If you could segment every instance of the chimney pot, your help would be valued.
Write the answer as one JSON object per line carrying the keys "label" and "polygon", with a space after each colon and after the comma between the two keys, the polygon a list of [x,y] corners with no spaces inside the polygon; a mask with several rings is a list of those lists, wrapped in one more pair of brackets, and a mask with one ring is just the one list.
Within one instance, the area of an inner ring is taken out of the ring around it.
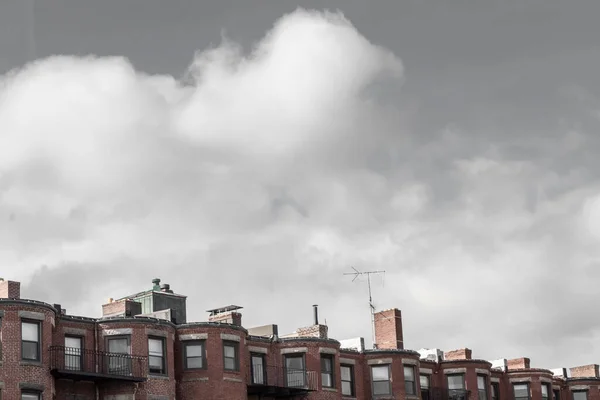
{"label": "chimney pot", "polygon": [[313,305],[314,313],[314,325],[319,325],[318,314],[318,305],[316,304]]}

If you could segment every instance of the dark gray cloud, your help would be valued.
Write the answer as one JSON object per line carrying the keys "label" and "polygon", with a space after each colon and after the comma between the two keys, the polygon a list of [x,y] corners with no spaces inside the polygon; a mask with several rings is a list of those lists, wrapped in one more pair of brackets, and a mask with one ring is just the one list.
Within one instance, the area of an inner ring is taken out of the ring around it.
{"label": "dark gray cloud", "polygon": [[[205,309],[232,303],[245,306],[244,320],[251,325],[279,323],[284,332],[311,323],[310,305],[318,303],[334,337],[369,336],[366,284],[341,275],[351,268],[387,270],[385,282],[374,280],[375,303],[379,308],[402,307],[408,347],[473,348],[477,358],[530,356],[536,366],[553,367],[596,362],[600,352],[593,348],[600,328],[585,310],[598,301],[596,291],[600,209],[597,154],[600,149],[599,54],[596,44],[598,1],[446,2],[378,2],[376,8],[359,1],[305,1],[305,8],[340,8],[352,25],[338,14],[296,13],[297,1],[213,2],[137,2],[48,0],[36,3],[33,14],[19,2],[0,3],[0,30],[23,18],[35,22],[35,37],[21,24],[12,36],[0,35],[0,70],[23,67],[3,77],[0,92],[0,256],[5,278],[23,279],[25,296],[61,303],[72,313],[98,315],[102,301],[145,288],[156,275],[189,296],[190,317],[203,320]],[[223,29],[230,40],[221,43]],[[24,66],[34,56],[39,63]]]}

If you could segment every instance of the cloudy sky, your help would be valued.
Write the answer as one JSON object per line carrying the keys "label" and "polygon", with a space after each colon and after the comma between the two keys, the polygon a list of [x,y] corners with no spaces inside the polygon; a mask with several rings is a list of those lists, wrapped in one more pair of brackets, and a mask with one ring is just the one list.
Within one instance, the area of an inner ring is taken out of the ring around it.
{"label": "cloudy sky", "polygon": [[600,149],[600,54],[597,0],[408,0],[252,1],[132,0],[2,0],[0,6],[0,275],[23,282],[23,296],[62,304],[72,314],[97,316],[106,299],[149,288],[155,276],[187,296],[190,319],[205,320],[207,309],[230,304],[243,305],[245,326],[278,323],[283,333],[311,324],[312,304],[317,302],[334,338],[370,337],[366,282],[342,275],[354,266],[362,270],[386,270],[385,280],[373,277],[374,302],[379,309],[397,307],[403,310],[406,347],[473,348],[475,358],[531,357],[533,366],[553,368],[600,361],[600,321],[592,316],[600,298],[600,162],[595,160]]}

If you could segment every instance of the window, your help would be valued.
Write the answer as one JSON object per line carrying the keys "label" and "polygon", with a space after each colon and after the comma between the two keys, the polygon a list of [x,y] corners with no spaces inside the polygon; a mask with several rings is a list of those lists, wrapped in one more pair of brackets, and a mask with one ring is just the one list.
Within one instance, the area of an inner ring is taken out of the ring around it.
{"label": "window", "polygon": [[414,366],[405,365],[404,368],[405,388],[406,394],[411,395],[415,395],[416,393],[415,370]]}
{"label": "window", "polygon": [[41,400],[41,395],[39,392],[29,391],[22,391],[21,394],[21,400]]}
{"label": "window", "polygon": [[477,375],[477,382],[478,396],[479,400],[488,400],[487,389],[487,381],[486,376],[482,375]]}
{"label": "window", "polygon": [[330,388],[334,387],[334,376],[333,374],[334,358],[332,355],[328,355],[322,354],[321,357],[321,373],[322,387]]}
{"label": "window", "polygon": [[561,398],[560,394],[560,390],[558,389],[557,389],[553,391],[554,399],[555,400],[560,400]]}
{"label": "window", "polygon": [[304,387],[306,384],[306,376],[304,354],[298,355],[286,355],[285,358],[286,380],[286,385],[289,387]]}
{"label": "window", "polygon": [[546,383],[542,383],[541,386],[541,394],[542,400],[549,400],[550,388],[548,384]]}
{"label": "window", "polygon": [[130,336],[120,336],[118,337],[111,337],[107,338],[108,362],[108,373],[118,375],[131,375],[132,369],[131,358],[127,356],[130,354]]}
{"label": "window", "polygon": [[573,391],[573,400],[587,400],[588,396],[588,394],[587,390],[579,390],[577,391]]}
{"label": "window", "polygon": [[354,381],[354,371],[353,366],[349,365],[341,365],[340,369],[341,375],[341,385],[342,395],[351,396],[355,396]]}
{"label": "window", "polygon": [[262,385],[266,384],[266,373],[265,356],[262,354],[251,354],[252,383],[255,384]]}
{"label": "window", "polygon": [[228,371],[239,371],[239,354],[238,356],[239,342],[224,341],[223,344],[224,369]]}
{"label": "window", "polygon": [[205,355],[205,341],[185,341],[184,344],[184,369],[189,370],[206,368]]}
{"label": "window", "polygon": [[451,374],[447,376],[448,392],[450,400],[465,400],[466,398],[465,383],[464,374]]}
{"label": "window", "polygon": [[64,354],[65,358],[65,369],[73,371],[82,371],[82,338],[73,336],[65,336],[65,350]]}
{"label": "window", "polygon": [[372,390],[373,396],[388,395],[392,394],[391,386],[390,373],[390,365],[378,365],[371,367],[372,386]]}
{"label": "window", "polygon": [[40,333],[41,327],[40,322],[26,321],[22,321],[21,325],[22,331],[21,330],[22,335],[21,352],[23,360],[36,361],[41,361],[40,355],[41,351],[40,341],[41,337]]}
{"label": "window", "polygon": [[513,386],[514,400],[529,400],[529,385],[526,383],[516,383],[518,384],[513,384]]}
{"label": "window", "polygon": [[500,396],[499,387],[499,383],[497,382],[492,382],[491,385],[491,395],[492,399],[490,400],[499,400]]}
{"label": "window", "polygon": [[166,365],[165,338],[148,337],[148,353],[149,371],[151,374],[155,374],[166,375]]}
{"label": "window", "polygon": [[420,375],[420,384],[421,396],[422,400],[429,400],[430,398],[430,376],[428,375]]}

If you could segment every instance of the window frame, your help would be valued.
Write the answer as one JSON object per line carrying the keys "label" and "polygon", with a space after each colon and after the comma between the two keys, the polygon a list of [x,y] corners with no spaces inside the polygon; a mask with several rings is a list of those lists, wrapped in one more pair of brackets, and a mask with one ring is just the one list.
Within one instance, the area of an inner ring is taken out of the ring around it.
{"label": "window frame", "polygon": [[585,400],[588,400],[589,398],[589,390],[585,389],[583,390],[573,390],[572,392],[573,400],[577,400],[575,398],[575,394],[578,393],[584,393],[585,395]]}
{"label": "window frame", "polygon": [[[354,369],[354,365],[348,364],[341,364],[340,366],[341,388],[341,392],[342,396],[346,396],[355,397],[355,382]],[[345,380],[343,377],[342,369],[344,368],[348,368],[350,377],[350,380]],[[350,387],[350,393],[344,393],[344,382],[345,382],[349,383]]]}
{"label": "window frame", "polygon": [[[320,354],[321,378],[321,386],[324,388],[336,388],[335,375],[334,371],[335,369],[335,356],[332,354],[322,353]],[[324,384],[323,375],[330,375],[331,386]],[[328,372],[324,369],[326,360],[328,360],[330,364],[331,368]]]}
{"label": "window frame", "polygon": [[[540,393],[541,397],[542,400],[551,400],[552,394],[552,390],[551,385],[545,382],[541,382],[541,389]],[[546,396],[544,396],[544,390],[542,389],[546,388]]]}
{"label": "window frame", "polygon": [[[388,396],[392,395],[392,383],[391,368],[391,364],[380,364],[376,365],[370,365],[371,390],[374,397],[384,396]],[[373,374],[373,370],[377,368],[387,368],[387,372],[388,376],[387,380],[375,380]],[[388,389],[386,393],[381,393],[375,394],[375,382],[387,382]]]}
{"label": "window frame", "polygon": [[[267,373],[266,358],[266,354],[261,353],[250,352],[250,357],[251,382],[252,385],[267,385],[268,381],[267,380]],[[255,365],[253,361],[254,358],[258,358],[261,359],[262,369],[261,374],[262,372],[261,378],[262,376],[262,382],[256,382],[255,377]]]}
{"label": "window frame", "polygon": [[[500,400],[500,387],[499,382],[490,382],[490,386],[491,392],[490,391],[491,400]],[[496,397],[494,397],[494,392],[496,395]]]}
{"label": "window frame", "polygon": [[[126,334],[124,335],[120,334],[118,335],[110,335],[105,337],[105,353],[107,353],[106,360],[106,371],[111,375],[111,354],[119,354],[129,356],[124,364],[127,370],[123,372],[133,373],[133,365],[131,356],[132,350],[132,344],[131,346],[132,339],[131,334]],[[126,353],[116,353],[110,351],[110,342],[113,340],[123,340],[124,338],[127,342],[128,352]],[[124,375],[121,373],[116,373],[116,375]],[[119,357],[114,357],[117,359]],[[116,370],[119,371],[119,369]]]}
{"label": "window frame", "polygon": [[73,339],[79,339],[81,347],[79,348],[80,352],[79,357],[79,365],[80,369],[78,370],[68,369],[75,371],[84,371],[84,354],[85,340],[84,336],[78,335],[69,334],[65,334],[64,337],[65,349],[64,353],[65,361],[65,370],[67,366],[66,357],[68,356],[73,357],[77,354],[68,354],[66,349],[71,348],[66,346],[66,341],[68,338]]}
{"label": "window frame", "polygon": [[[553,389],[552,392],[553,400],[560,400],[562,396],[561,395],[561,390],[559,389]],[[558,393],[558,397],[557,395]]]}
{"label": "window frame", "polygon": [[[420,372],[419,377],[419,381],[420,395],[422,400],[428,400],[430,399],[431,381],[431,375],[427,373],[428,374],[421,374]],[[424,379],[427,381],[427,385],[425,387],[420,380]],[[424,393],[426,393],[426,396],[423,396]]]}
{"label": "window frame", "polygon": [[[521,399],[521,400],[525,399],[526,400],[531,400],[531,387],[529,382],[515,382],[512,384],[512,388],[513,400]],[[515,388],[518,386],[526,386],[527,388],[527,397],[517,397],[515,394]]]}
{"label": "window frame", "polygon": [[[416,396],[417,394],[417,387],[416,383],[417,375],[415,365],[403,364],[403,374],[405,386],[405,394],[407,395]],[[413,381],[407,380],[407,375],[406,373],[409,369],[412,373],[412,375]],[[410,385],[411,391],[410,393],[407,389],[409,388],[409,383]]]}
{"label": "window frame", "polygon": [[[306,353],[291,353],[289,354],[284,354],[283,357],[284,368],[285,382],[286,387],[296,388],[300,387],[304,387],[307,385],[306,366]],[[302,360],[302,369],[296,369],[292,370],[291,374],[298,373],[302,373],[302,385],[290,386],[290,382],[289,380],[290,376],[290,372],[287,366],[287,359],[293,359],[298,358]]]}
{"label": "window frame", "polygon": [[[21,338],[20,342],[21,348],[21,360],[29,362],[42,362],[42,350],[41,352],[42,346],[42,321],[22,318],[20,327],[21,331]],[[23,340],[23,324],[37,325],[37,342],[27,341]],[[29,343],[37,343],[37,356],[35,359],[25,358],[23,352],[24,348],[22,344],[26,342]]]}
{"label": "window frame", "polygon": [[23,400],[23,395],[29,395],[36,396],[36,400],[42,400],[42,392],[38,391],[39,390],[26,389],[22,389],[21,392],[20,398]]}
{"label": "window frame", "polygon": [[[147,338],[148,348],[148,371],[149,375],[160,376],[168,376],[167,361],[167,351],[166,344],[167,342],[165,337],[150,335],[149,334]],[[152,340],[157,341],[161,343],[162,353],[161,358],[162,362],[161,368],[161,372],[156,372],[151,370],[150,361],[150,357],[159,357],[155,355],[151,356],[150,353],[150,341]]]}
{"label": "window frame", "polygon": [[[195,340],[183,341],[183,369],[186,371],[203,370],[207,369],[206,344],[206,339],[201,339],[199,340]],[[199,346],[197,345],[201,346],[201,356],[191,356],[193,357],[188,356],[188,347],[195,346]],[[202,360],[202,366],[198,368],[199,367],[189,367],[188,362],[189,357],[194,359],[199,358]]]}
{"label": "window frame", "polygon": [[[224,340],[222,342],[223,364],[224,371],[231,372],[240,372],[240,360],[239,351],[240,343],[236,341]],[[230,359],[230,357],[226,357],[225,352],[225,347],[232,347],[234,350],[234,368],[232,369],[226,367],[225,359]]]}
{"label": "window frame", "polygon": [[[488,376],[483,374],[477,374],[477,391],[478,399],[481,400],[490,400],[489,398],[488,383]],[[480,377],[483,381],[484,388],[482,390],[479,386],[479,381]],[[483,392],[485,394],[485,398],[484,399],[480,398]]]}

